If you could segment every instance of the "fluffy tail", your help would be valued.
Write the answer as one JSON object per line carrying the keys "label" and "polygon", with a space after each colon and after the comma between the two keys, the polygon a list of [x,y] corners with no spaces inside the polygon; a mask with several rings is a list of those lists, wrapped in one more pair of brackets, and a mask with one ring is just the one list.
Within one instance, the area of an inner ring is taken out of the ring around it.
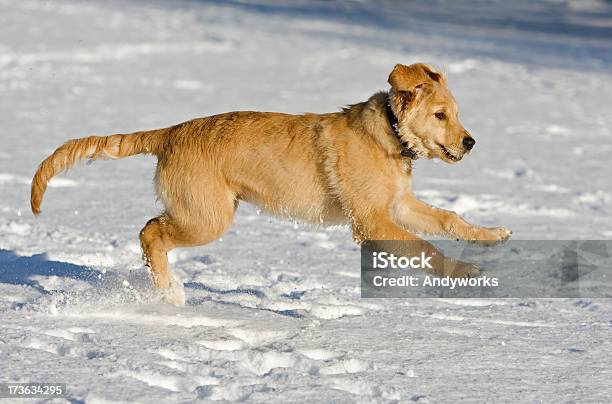
{"label": "fluffy tail", "polygon": [[73,166],[75,162],[85,158],[93,160],[103,158],[117,159],[138,154],[159,154],[163,147],[165,136],[171,128],[139,132],[131,134],[119,134],[108,136],[94,136],[78,139],[70,140],[55,150],[53,154],[46,158],[40,165],[32,180],[31,193],[31,210],[36,216],[41,212],[40,208],[47,184],[53,176]]}

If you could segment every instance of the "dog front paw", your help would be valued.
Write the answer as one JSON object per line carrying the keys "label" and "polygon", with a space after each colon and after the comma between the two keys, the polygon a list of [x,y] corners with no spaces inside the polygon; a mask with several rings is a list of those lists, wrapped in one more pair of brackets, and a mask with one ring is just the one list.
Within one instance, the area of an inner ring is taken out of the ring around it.
{"label": "dog front paw", "polygon": [[494,227],[492,228],[479,228],[476,235],[475,239],[473,241],[483,245],[495,245],[499,243],[503,242],[509,239],[512,234],[512,231],[504,227]]}
{"label": "dog front paw", "polygon": [[469,263],[450,259],[446,259],[444,265],[444,273],[441,275],[444,276],[454,278],[474,278],[480,276],[480,271],[479,267],[474,264]]}

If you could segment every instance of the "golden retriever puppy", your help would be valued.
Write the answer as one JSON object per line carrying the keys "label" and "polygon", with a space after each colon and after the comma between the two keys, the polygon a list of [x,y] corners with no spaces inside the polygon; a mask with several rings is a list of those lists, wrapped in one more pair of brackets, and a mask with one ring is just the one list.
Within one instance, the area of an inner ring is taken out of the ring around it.
{"label": "golden retriever puppy", "polygon": [[167,252],[177,247],[202,245],[218,239],[229,227],[239,201],[248,201],[271,213],[319,224],[349,224],[357,244],[367,240],[413,240],[434,257],[432,263],[440,275],[460,277],[477,275],[477,267],[447,259],[413,233],[427,233],[487,243],[505,240],[511,234],[506,228],[488,228],[471,225],[453,212],[434,208],[416,199],[411,190],[412,160],[419,157],[440,159],[448,163],[455,163],[471,150],[476,142],[459,121],[457,106],[442,74],[426,64],[398,65],[389,74],[390,91],[376,93],[367,101],[352,105],[336,113],[295,115],[265,112],[231,112],[193,120],[167,128],[133,133],[89,137],[68,141],[42,162],[33,178],[31,192],[31,209],[38,215],[47,183],[54,175],[71,166],[79,159],[120,158],[143,153],[157,156],[158,162],[155,179],[156,192],[166,209],[161,215],[148,221],[140,233],[143,255],[157,289],[171,287],[171,278],[168,271]]}

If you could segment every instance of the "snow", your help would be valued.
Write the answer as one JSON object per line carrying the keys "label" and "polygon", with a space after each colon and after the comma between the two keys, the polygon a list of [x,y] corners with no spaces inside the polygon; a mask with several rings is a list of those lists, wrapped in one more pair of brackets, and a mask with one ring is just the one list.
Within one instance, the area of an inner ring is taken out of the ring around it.
{"label": "snow", "polygon": [[51,181],[39,219],[29,213],[29,181],[38,163],[68,138],[162,127],[196,117],[232,110],[259,110],[328,112],[387,88],[386,77],[395,63],[429,62],[445,70],[465,124],[478,141],[473,153],[456,166],[423,160],[416,163],[414,185],[417,196],[432,204],[457,211],[480,225],[507,225],[518,239],[609,239],[612,235],[610,160],[612,117],[608,112],[612,90],[612,4],[602,1],[471,1],[455,2],[331,1],[177,2],[0,0],[0,228],[0,382],[68,382],[69,401],[88,403],[215,400],[277,402],[461,402],[607,402],[611,394],[611,301],[604,299],[360,299],[359,252],[345,227],[319,228],[268,217],[247,204],[240,206],[233,225],[223,239],[204,247],[176,250],[170,258],[186,302],[182,308],[169,305],[153,291],[139,255],[138,232],[162,207],[154,201],[152,182],[155,161],[145,156],[81,166]]}

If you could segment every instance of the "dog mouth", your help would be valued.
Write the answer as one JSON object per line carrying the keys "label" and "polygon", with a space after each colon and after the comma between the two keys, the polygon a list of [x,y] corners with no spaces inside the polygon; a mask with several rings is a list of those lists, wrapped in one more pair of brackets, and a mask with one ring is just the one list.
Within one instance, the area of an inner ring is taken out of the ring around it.
{"label": "dog mouth", "polygon": [[448,160],[452,162],[457,162],[461,160],[463,156],[463,155],[458,156],[454,155],[451,151],[439,143],[437,144],[442,152],[442,155]]}

